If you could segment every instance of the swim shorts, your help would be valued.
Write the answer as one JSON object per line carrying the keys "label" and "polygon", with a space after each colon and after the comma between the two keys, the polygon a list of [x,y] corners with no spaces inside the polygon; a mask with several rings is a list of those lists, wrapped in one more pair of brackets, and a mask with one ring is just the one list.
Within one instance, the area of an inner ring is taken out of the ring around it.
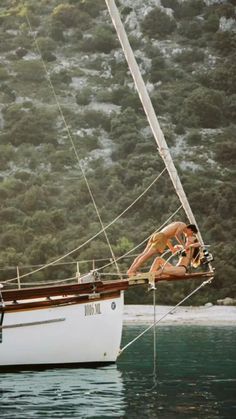
{"label": "swim shorts", "polygon": [[161,253],[163,253],[165,249],[167,244],[167,240],[168,240],[164,233],[160,233],[160,232],[158,233],[154,233],[149,240],[149,244],[151,244],[151,247],[160,252]]}

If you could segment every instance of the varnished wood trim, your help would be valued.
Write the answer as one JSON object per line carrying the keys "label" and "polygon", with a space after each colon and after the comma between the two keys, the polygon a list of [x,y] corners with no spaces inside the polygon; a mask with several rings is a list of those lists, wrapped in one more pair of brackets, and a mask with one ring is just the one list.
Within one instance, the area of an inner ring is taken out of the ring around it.
{"label": "varnished wood trim", "polygon": [[86,294],[90,294],[94,292],[100,292],[116,290],[123,290],[127,289],[128,285],[128,280],[120,280],[118,281],[113,281],[107,282],[97,281],[89,283],[82,284],[64,285],[47,286],[38,288],[25,288],[14,290],[2,290],[2,295],[4,302],[17,300],[21,300],[61,296]]}
{"label": "varnished wood trim", "polygon": [[104,293],[97,298],[91,300],[88,295],[82,295],[66,297],[60,299],[50,300],[42,300],[26,302],[20,302],[13,304],[6,304],[4,311],[5,313],[14,312],[25,311],[29,311],[39,309],[44,309],[52,307],[58,307],[70,305],[89,303],[111,299],[120,297],[120,290],[116,291]]}

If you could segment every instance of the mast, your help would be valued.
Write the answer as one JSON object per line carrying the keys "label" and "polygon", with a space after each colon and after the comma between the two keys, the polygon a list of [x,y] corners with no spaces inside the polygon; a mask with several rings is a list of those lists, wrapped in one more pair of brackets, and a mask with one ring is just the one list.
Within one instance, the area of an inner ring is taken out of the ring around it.
{"label": "mast", "polygon": [[[160,126],[147,90],[130,44],[114,0],[105,0],[114,26],[116,31],[126,59],[132,76],[138,93],[145,112],[158,147],[159,152],[165,164],[175,189],[185,212],[190,222],[197,226],[197,223],[190,206],[186,195],[176,169],[174,164],[167,144]],[[200,243],[204,246],[204,243],[200,232],[198,228],[198,235]]]}

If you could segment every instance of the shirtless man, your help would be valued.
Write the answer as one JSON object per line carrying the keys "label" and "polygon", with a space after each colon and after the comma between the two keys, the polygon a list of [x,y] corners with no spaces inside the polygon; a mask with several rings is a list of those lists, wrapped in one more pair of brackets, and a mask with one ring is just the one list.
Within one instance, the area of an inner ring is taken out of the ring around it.
{"label": "shirtless man", "polygon": [[150,272],[154,272],[158,276],[163,274],[172,276],[184,276],[188,270],[189,265],[196,267],[200,264],[200,255],[199,250],[200,244],[194,235],[187,236],[187,238],[184,250],[181,253],[180,257],[176,266],[174,266],[161,257],[157,257],[154,261],[151,267]]}
{"label": "shirtless man", "polygon": [[197,233],[198,231],[195,225],[193,224],[186,225],[185,223],[181,222],[174,222],[163,228],[160,232],[152,234],[149,240],[146,247],[142,253],[135,259],[127,272],[129,276],[135,275],[138,269],[141,265],[155,254],[158,253],[162,254],[167,245],[172,252],[172,253],[176,253],[176,249],[172,243],[170,239],[175,237],[180,245],[184,246],[184,236],[190,236]]}

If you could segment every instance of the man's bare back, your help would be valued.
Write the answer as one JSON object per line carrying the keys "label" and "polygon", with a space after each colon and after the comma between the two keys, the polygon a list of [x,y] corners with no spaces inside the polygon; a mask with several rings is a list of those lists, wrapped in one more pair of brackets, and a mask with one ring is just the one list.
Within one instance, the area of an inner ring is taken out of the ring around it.
{"label": "man's bare back", "polygon": [[162,229],[160,232],[164,234],[168,239],[174,237],[178,237],[182,235],[187,226],[184,222],[173,222]]}

